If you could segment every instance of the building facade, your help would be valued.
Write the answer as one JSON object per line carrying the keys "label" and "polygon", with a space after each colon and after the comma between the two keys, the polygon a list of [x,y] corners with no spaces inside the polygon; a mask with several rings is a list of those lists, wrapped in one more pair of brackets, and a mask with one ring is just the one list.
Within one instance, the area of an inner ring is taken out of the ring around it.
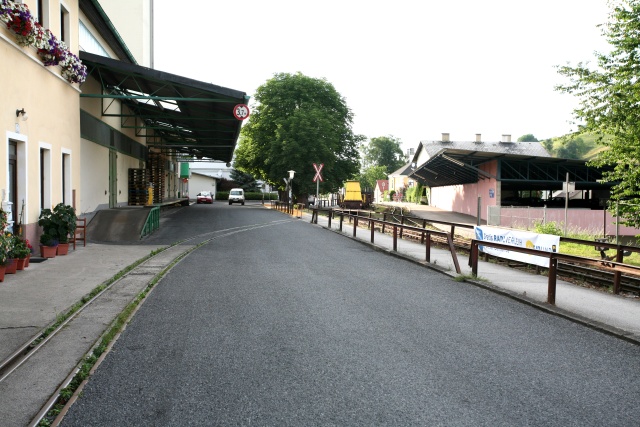
{"label": "building facade", "polygon": [[180,175],[179,164],[193,158],[208,158],[226,163],[231,161],[241,122],[233,114],[234,106],[248,103],[245,93],[153,70],[153,0],[27,0],[23,2],[0,0],[0,94],[0,171],[0,193],[4,209],[11,212],[10,218],[25,237],[36,242],[41,232],[37,224],[41,210],[62,203],[73,206],[79,216],[90,216],[102,209],[143,205],[148,199],[146,192],[151,187],[154,203],[180,197],[186,185]]}

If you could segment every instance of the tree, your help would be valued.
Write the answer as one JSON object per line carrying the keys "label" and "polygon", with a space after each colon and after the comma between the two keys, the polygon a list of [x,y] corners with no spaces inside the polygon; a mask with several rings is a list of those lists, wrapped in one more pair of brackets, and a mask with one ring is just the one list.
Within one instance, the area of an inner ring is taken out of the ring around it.
{"label": "tree", "polygon": [[236,169],[232,169],[230,174],[230,178],[240,187],[247,192],[254,192],[259,191],[258,184],[253,176],[250,174],[245,173]]}
{"label": "tree", "polygon": [[360,183],[362,190],[367,189],[374,190],[377,180],[386,180],[388,177],[388,172],[385,166],[371,166],[363,170],[358,179]]}
{"label": "tree", "polygon": [[372,138],[367,146],[363,146],[364,156],[364,163],[365,167],[374,166],[382,166],[386,167],[387,171],[394,171],[398,169],[406,163],[401,147],[401,141],[393,136],[389,136],[383,137]]}
{"label": "tree", "polygon": [[357,148],[364,137],[354,134],[352,130],[353,116],[344,99],[327,80],[308,77],[300,73],[295,74],[279,73],[258,88],[255,94],[256,105],[252,105],[252,113],[248,122],[242,129],[242,136],[235,154],[235,167],[284,189],[285,185],[283,179],[289,176],[288,170],[294,170],[293,191],[296,195],[314,194],[316,190],[314,163],[323,164],[322,175],[324,181],[320,183],[321,192],[333,192],[342,186],[343,182],[356,176],[359,171],[359,156]]}
{"label": "tree", "polygon": [[588,148],[581,137],[571,139],[562,141],[561,145],[556,152],[556,156],[560,158],[571,159],[581,159],[588,150]]}
{"label": "tree", "polygon": [[594,166],[606,167],[603,171],[603,179],[617,184],[611,190],[611,202],[621,201],[619,213],[623,224],[640,228],[640,206],[637,202],[640,192],[640,111],[638,104],[640,89],[638,82],[640,78],[640,0],[615,0],[610,3],[612,7],[608,21],[602,25],[602,33],[612,48],[609,53],[595,53],[597,64],[596,69],[583,63],[558,67],[558,72],[570,81],[566,84],[557,86],[556,91],[575,95],[579,100],[579,105],[574,111],[575,118],[580,127],[573,136],[586,132],[591,132],[599,135],[597,142],[609,148],[601,152],[589,163]]}
{"label": "tree", "polygon": [[552,154],[554,151],[554,146],[552,137],[547,139],[541,142],[543,146],[549,154]]}
{"label": "tree", "polygon": [[538,142],[538,139],[532,134],[527,134],[522,136],[517,139],[518,142]]}

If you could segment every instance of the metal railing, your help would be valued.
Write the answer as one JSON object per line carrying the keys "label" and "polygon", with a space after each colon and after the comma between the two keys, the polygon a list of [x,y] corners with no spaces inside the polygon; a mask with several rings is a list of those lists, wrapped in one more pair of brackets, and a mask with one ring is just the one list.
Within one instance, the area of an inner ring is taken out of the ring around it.
{"label": "metal railing", "polygon": [[[538,250],[519,247],[494,242],[480,241],[473,239],[471,242],[471,248],[469,260],[469,265],[472,270],[472,274],[477,277],[478,271],[479,246],[485,246],[543,257],[549,259],[547,303],[555,305],[557,273],[558,261],[561,261],[597,267],[614,273],[614,292],[619,294],[620,282],[620,274],[625,273],[635,275],[640,275],[640,267],[609,260],[601,260]],[[597,245],[603,245],[603,243],[597,243]],[[622,260],[622,254],[618,257]],[[616,285],[619,290],[615,291]]]}
{"label": "metal railing", "polygon": [[140,239],[150,234],[159,229],[160,211],[160,207],[153,207],[149,209],[149,213],[146,220],[141,232]]}
{"label": "metal railing", "polygon": [[445,239],[450,251],[456,272],[460,275],[461,271],[453,241],[452,234],[442,231],[431,230],[410,225],[400,224],[368,216],[360,215],[360,211],[339,210],[315,208],[312,211],[312,217],[311,222],[317,224],[318,216],[319,212],[328,212],[328,227],[331,228],[332,220],[335,216],[339,216],[339,224],[338,228],[342,232],[345,217],[353,222],[353,237],[356,237],[359,221],[364,221],[368,223],[368,228],[370,231],[370,243],[375,244],[375,237],[376,223],[384,234],[385,228],[392,229],[393,251],[397,253],[398,243],[398,238],[402,239],[403,231],[411,231],[421,235],[421,243],[425,244],[425,261],[431,263],[431,252],[432,236],[439,236]]}

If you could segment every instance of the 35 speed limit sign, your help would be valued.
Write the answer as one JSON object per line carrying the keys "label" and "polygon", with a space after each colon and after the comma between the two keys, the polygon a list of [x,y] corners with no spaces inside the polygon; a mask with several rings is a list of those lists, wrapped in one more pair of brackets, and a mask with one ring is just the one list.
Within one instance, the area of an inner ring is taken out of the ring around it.
{"label": "35 speed limit sign", "polygon": [[234,117],[239,120],[244,120],[248,118],[250,114],[250,112],[249,107],[245,104],[238,104],[233,108]]}

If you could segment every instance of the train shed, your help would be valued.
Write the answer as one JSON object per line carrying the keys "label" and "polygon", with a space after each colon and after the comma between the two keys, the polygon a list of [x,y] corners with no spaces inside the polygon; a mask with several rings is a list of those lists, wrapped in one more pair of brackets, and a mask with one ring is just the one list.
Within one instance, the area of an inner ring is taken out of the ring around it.
{"label": "train shed", "polygon": [[[510,135],[503,135],[502,141],[492,142],[482,141],[478,134],[475,141],[450,141],[446,133],[440,141],[421,141],[412,161],[412,171],[408,177],[430,188],[429,204],[436,207],[477,216],[478,197],[482,199],[482,206],[564,206],[564,183],[570,181],[569,189],[576,188],[569,196],[569,207],[602,209],[608,199],[613,183],[602,182],[602,170],[588,165],[585,161],[551,157],[539,142],[511,142]],[[481,211],[481,215],[484,220],[487,212]]]}

